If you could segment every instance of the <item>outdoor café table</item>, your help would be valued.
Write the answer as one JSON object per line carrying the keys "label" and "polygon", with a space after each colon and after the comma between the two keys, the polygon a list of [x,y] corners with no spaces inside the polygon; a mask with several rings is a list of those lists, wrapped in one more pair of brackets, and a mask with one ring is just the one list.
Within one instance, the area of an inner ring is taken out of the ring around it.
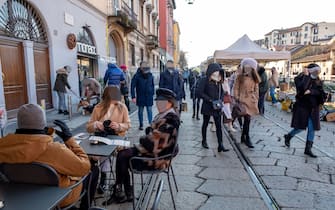
{"label": "outdoor caf\u00e9 table", "polygon": [[[89,156],[95,156],[110,157],[116,149],[119,146],[115,145],[97,144],[91,144],[88,138],[86,139],[81,140],[79,144]],[[115,136],[108,136],[107,138],[112,140],[115,139],[122,139],[125,137]]]}
{"label": "outdoor caf\u00e9 table", "polygon": [[55,208],[72,190],[68,188],[60,188],[56,186],[39,185],[29,184],[0,183],[0,200],[3,201],[3,208],[0,210],[47,210]]}

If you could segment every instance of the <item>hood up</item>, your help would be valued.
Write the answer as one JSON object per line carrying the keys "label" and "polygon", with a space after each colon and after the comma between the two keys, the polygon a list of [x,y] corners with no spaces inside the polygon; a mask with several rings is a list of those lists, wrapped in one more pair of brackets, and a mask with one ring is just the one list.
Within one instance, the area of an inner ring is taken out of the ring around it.
{"label": "hood up", "polygon": [[209,78],[211,75],[212,74],[217,71],[220,71],[221,70],[221,66],[217,63],[211,63],[208,67],[206,73],[207,77]]}

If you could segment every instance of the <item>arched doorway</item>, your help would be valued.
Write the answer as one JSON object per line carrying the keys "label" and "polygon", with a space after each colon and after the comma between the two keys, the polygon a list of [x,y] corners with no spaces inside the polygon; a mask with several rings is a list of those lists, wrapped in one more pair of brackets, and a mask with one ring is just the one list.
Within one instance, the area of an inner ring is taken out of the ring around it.
{"label": "arched doorway", "polygon": [[0,7],[0,53],[2,72],[4,75],[4,79],[3,83],[6,107],[8,111],[9,117],[14,117],[18,108],[29,101],[27,91],[26,64],[25,62],[24,53],[29,45],[26,40],[32,42],[34,62],[34,68],[36,87],[36,93],[29,93],[35,95],[38,102],[44,99],[46,103],[47,109],[52,107],[50,76],[50,71],[47,34],[41,18],[40,16],[30,3],[25,0],[8,0]]}
{"label": "arched doorway", "polygon": [[110,57],[114,57],[118,65],[125,64],[124,49],[124,44],[122,38],[118,32],[114,30],[110,33],[109,44],[109,51]]}

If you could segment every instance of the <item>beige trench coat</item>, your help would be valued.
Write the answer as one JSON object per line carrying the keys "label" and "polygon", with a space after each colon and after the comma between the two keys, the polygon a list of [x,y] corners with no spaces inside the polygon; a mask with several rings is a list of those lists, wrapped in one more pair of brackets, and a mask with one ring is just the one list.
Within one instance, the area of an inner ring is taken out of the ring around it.
{"label": "beige trench coat", "polygon": [[240,81],[239,77],[242,75],[238,75],[234,84],[234,91],[233,91],[235,99],[236,99],[245,104],[247,113],[251,116],[259,114],[258,105],[259,93],[259,89],[258,84],[254,82],[252,78],[248,76],[244,76],[242,80]]}

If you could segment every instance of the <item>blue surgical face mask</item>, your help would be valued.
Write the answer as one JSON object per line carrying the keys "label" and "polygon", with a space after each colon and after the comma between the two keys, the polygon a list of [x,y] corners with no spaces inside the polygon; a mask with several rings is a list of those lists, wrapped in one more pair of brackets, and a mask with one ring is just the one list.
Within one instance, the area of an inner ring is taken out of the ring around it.
{"label": "blue surgical face mask", "polygon": [[318,76],[313,74],[310,74],[310,77],[313,79],[317,79]]}

